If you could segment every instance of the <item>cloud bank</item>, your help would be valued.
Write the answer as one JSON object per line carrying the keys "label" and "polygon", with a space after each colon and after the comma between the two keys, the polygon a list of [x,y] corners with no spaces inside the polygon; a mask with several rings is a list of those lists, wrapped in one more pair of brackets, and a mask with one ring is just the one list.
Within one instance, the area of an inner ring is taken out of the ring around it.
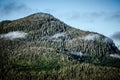
{"label": "cloud bank", "polygon": [[57,33],[55,34],[49,38],[53,39],[56,38],[54,39],[61,37],[65,37],[67,35],[64,33]]}
{"label": "cloud bank", "polygon": [[1,34],[0,37],[1,38],[12,40],[19,38],[25,38],[27,35],[27,33],[20,31],[12,31],[14,32],[9,32],[5,34]]}
{"label": "cloud bank", "polygon": [[87,56],[87,54],[80,52],[76,52],[70,51],[69,54],[72,55],[82,57],[83,56]]}
{"label": "cloud bank", "polygon": [[107,37],[102,38],[99,34],[89,34],[84,37],[78,39],[83,39],[87,41],[94,41],[101,40],[105,43],[109,44],[113,44],[113,40],[111,38]]}
{"label": "cloud bank", "polygon": [[99,39],[101,37],[97,34],[89,34],[82,39],[87,40],[93,40],[94,41]]}
{"label": "cloud bank", "polygon": [[110,54],[110,58],[111,57],[115,58],[120,59],[120,55],[116,54]]}
{"label": "cloud bank", "polygon": [[65,32],[60,32],[62,33],[55,33],[54,35],[43,37],[42,39],[52,40],[61,39],[62,38],[63,39],[67,39],[68,36],[67,35]]}

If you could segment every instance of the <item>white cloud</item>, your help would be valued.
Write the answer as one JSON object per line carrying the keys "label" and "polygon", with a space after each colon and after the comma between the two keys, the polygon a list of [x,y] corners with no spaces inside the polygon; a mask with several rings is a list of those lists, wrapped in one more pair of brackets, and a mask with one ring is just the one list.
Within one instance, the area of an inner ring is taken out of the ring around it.
{"label": "white cloud", "polygon": [[120,55],[116,54],[110,54],[110,57],[116,58],[120,59]]}
{"label": "white cloud", "polygon": [[96,34],[88,34],[88,35],[82,38],[82,39],[87,40],[93,40],[94,41],[100,39],[100,35]]}
{"label": "white cloud", "polygon": [[72,55],[82,57],[82,56],[86,56],[88,55],[84,53],[84,54],[81,52],[76,52],[70,51],[69,54]]}
{"label": "white cloud", "polygon": [[112,39],[107,37],[103,38],[98,34],[89,34],[86,36],[78,39],[91,40],[93,41],[101,39],[102,41],[108,44],[113,44],[113,40]]}
{"label": "white cloud", "polygon": [[71,55],[82,56],[83,54],[84,53],[78,52],[73,52],[71,51],[70,53]]}
{"label": "white cloud", "polygon": [[52,36],[49,38],[55,39],[53,38],[65,37],[67,35],[64,33],[57,33]]}
{"label": "white cloud", "polygon": [[67,38],[67,34],[63,32],[61,33],[57,33],[53,35],[44,37],[42,39],[54,40],[60,38]]}
{"label": "white cloud", "polygon": [[1,38],[9,39],[12,40],[18,38],[25,38],[27,34],[28,33],[26,33],[22,31],[12,31],[14,32],[9,32],[5,34],[1,34],[0,37]]}

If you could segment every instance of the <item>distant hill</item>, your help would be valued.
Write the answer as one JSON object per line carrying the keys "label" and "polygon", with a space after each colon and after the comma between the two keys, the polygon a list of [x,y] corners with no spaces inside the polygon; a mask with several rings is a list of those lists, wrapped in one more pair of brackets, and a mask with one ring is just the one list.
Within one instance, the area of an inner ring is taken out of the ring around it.
{"label": "distant hill", "polygon": [[[93,71],[91,70],[90,69],[98,69],[95,71],[92,73],[97,76],[90,79],[98,79],[98,75],[94,72],[99,72],[101,76],[100,75],[100,79],[111,79],[106,76],[113,74],[111,73],[113,72],[108,72],[108,74],[103,73],[105,77],[102,77],[102,71],[106,70],[106,71],[110,70],[114,72],[117,71],[115,77],[111,76],[112,79],[119,79],[118,75],[120,70],[120,52],[111,39],[101,34],[95,32],[85,31],[78,29],[75,28],[68,25],[51,15],[47,13],[36,13],[20,19],[19,19],[11,21],[8,20],[0,22],[0,55],[1,66],[5,66],[1,68],[1,71],[4,71],[3,78],[0,79],[5,79],[10,78],[10,75],[12,75],[11,79],[17,79],[18,75],[22,75],[24,76],[19,78],[22,79],[26,79],[25,76],[27,76],[26,71],[33,77],[39,73],[44,76],[36,77],[35,79],[41,78],[50,80],[50,79],[53,75],[58,76],[57,72],[59,73],[61,77],[54,78],[57,79],[62,79],[62,73],[59,71],[63,71],[63,78],[65,80],[67,76],[70,77],[73,75],[68,75],[72,69],[75,69],[75,66],[77,67],[76,69],[80,70],[81,69],[85,66],[84,70],[88,68],[89,70],[87,71]],[[91,76],[87,76],[86,78],[75,75],[79,78],[74,77],[75,80],[78,79],[78,80],[81,78],[87,80]],[[83,71],[81,75],[84,76],[86,71]],[[73,73],[78,73],[77,70],[74,70]],[[52,70],[52,74],[48,72]],[[6,73],[9,76],[5,77]],[[65,73],[64,71],[66,71],[69,73]],[[92,67],[87,67],[87,66],[91,66]],[[68,68],[69,72],[66,68]],[[50,75],[50,77],[47,76],[48,75]],[[101,69],[101,71],[98,70]],[[25,74],[22,73],[25,72]],[[47,71],[48,73],[45,72]],[[19,73],[21,72],[22,74]]]}

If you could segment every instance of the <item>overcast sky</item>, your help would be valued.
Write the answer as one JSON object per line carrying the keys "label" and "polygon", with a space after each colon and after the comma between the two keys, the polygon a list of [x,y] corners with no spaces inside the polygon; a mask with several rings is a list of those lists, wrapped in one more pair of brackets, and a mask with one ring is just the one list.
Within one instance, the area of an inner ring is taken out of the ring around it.
{"label": "overcast sky", "polygon": [[52,14],[54,16],[67,24],[72,26],[83,30],[87,30],[97,32],[105,35],[109,37],[111,37],[111,36],[115,39],[116,37],[119,42],[120,38],[120,0],[0,0],[0,21],[5,20],[12,20],[24,17],[37,12],[43,12]]}

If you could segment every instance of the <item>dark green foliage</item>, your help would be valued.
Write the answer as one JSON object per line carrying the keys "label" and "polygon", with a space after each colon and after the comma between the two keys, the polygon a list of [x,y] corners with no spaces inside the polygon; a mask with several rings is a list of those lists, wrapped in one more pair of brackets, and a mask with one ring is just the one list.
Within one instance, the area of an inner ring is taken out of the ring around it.
{"label": "dark green foliage", "polygon": [[59,70],[62,65],[63,64],[58,63],[58,60],[53,59],[48,61],[44,60],[40,60],[42,61],[31,63],[33,62],[28,62],[31,64],[27,64],[23,63],[26,65],[20,64],[13,65],[13,66],[16,70],[23,71],[32,71],[30,70],[39,71],[47,71],[55,69],[53,70]]}

